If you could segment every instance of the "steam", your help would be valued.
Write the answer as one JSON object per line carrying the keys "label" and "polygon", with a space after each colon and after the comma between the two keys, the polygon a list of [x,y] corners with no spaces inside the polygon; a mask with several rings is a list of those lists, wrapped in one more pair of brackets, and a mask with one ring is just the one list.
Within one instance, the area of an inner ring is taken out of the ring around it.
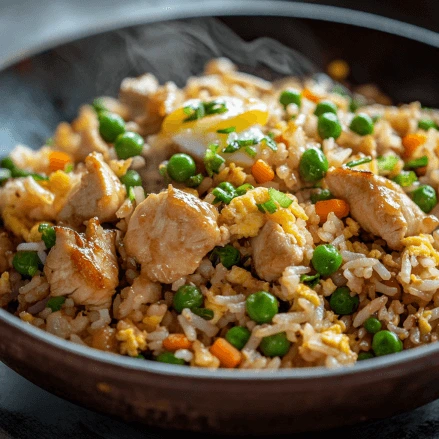
{"label": "steam", "polygon": [[[182,87],[189,77],[201,73],[207,61],[215,57],[223,56],[230,59],[245,71],[257,74],[263,72],[266,79],[274,79],[284,75],[307,76],[316,72],[316,68],[305,56],[273,39],[262,38],[246,43],[221,21],[211,18],[200,18],[144,25],[99,35],[80,40],[34,58],[32,64],[33,70],[23,78],[19,78],[10,71],[0,75],[0,94],[7,97],[0,111],[7,111],[10,116],[0,114],[3,124],[3,131],[8,133],[6,137],[0,134],[0,146],[3,154],[5,144],[9,148],[19,141],[37,149],[50,136],[59,121],[64,120],[70,121],[74,118],[80,105],[100,95],[116,96],[122,79],[128,76],[137,76],[145,72],[152,72],[161,82],[172,81]],[[8,79],[9,87],[2,86],[3,79]],[[20,119],[25,121],[24,127],[18,123]]]}

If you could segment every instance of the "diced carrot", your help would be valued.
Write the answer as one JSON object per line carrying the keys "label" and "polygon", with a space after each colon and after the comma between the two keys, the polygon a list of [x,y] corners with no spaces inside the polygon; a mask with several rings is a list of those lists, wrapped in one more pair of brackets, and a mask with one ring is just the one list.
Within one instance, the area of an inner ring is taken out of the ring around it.
{"label": "diced carrot", "polygon": [[349,213],[349,207],[348,203],[343,200],[339,199],[331,199],[329,200],[318,201],[315,205],[315,210],[317,214],[320,218],[320,222],[325,222],[330,212],[332,212],[340,219],[347,216]]}
{"label": "diced carrot", "polygon": [[54,172],[60,170],[64,170],[67,164],[72,162],[72,159],[70,155],[66,153],[59,151],[52,151],[49,155],[49,168],[50,172]]}
{"label": "diced carrot", "polygon": [[275,175],[273,170],[264,160],[260,159],[258,159],[253,165],[251,169],[251,172],[257,183],[260,184],[273,180],[273,179]]}
{"label": "diced carrot", "polygon": [[302,96],[307,99],[315,103],[317,103],[319,102],[321,98],[310,90],[306,88],[302,90]]}
{"label": "diced carrot", "polygon": [[424,144],[427,138],[428,137],[424,134],[421,133],[417,134],[408,134],[402,138],[402,142],[404,149],[403,158],[407,158],[411,157],[416,150],[420,145]]}
{"label": "diced carrot", "polygon": [[219,359],[222,366],[229,368],[233,368],[239,365],[242,360],[242,356],[240,351],[233,346],[226,340],[223,338],[218,338],[209,349],[211,353]]}
{"label": "diced carrot", "polygon": [[181,349],[190,349],[192,346],[192,344],[184,334],[170,334],[168,337],[163,340],[163,346],[166,350],[171,351],[175,351]]}

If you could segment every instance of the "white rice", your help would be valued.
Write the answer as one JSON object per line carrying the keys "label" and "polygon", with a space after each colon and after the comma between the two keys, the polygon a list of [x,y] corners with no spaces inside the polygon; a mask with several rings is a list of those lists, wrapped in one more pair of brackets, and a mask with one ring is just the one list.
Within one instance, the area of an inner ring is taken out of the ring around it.
{"label": "white rice", "polygon": [[180,349],[176,351],[175,350],[174,356],[179,359],[183,359],[184,361],[189,362],[193,359],[193,354],[190,350],[186,349]]}
{"label": "white rice", "polygon": [[17,251],[37,251],[35,252],[41,251],[45,251],[46,247],[43,241],[38,242],[22,243],[17,246]]}
{"label": "white rice", "polygon": [[382,308],[386,304],[388,300],[388,296],[382,296],[373,300],[357,313],[353,322],[353,327],[358,327],[362,325],[370,316]]}
{"label": "white rice", "polygon": [[208,321],[199,316],[195,314],[186,307],[182,312],[182,316],[189,322],[193,325],[193,327],[205,333],[207,336],[212,337],[216,335],[219,329],[214,325]]}

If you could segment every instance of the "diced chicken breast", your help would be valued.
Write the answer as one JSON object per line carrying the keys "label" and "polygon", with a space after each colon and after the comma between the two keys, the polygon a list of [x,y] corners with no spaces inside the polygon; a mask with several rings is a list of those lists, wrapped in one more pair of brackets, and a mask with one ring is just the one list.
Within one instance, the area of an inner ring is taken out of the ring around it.
{"label": "diced chicken breast", "polygon": [[118,268],[115,245],[116,232],[111,230],[104,230],[99,224],[97,218],[93,218],[88,223],[85,235],[78,233],[71,229],[63,227],[55,227],[56,235],[56,245],[50,250],[45,264],[44,271],[50,286],[50,295],[55,297],[70,295],[74,302],[79,305],[101,306],[110,307],[111,299],[119,282],[118,277]]}
{"label": "diced chicken breast", "polygon": [[165,283],[171,283],[185,275],[192,274],[198,267],[203,257],[221,241],[220,230],[217,224],[218,213],[216,208],[192,195],[174,188],[170,185],[167,190],[158,194],[151,194],[141,203],[137,207],[130,220],[124,241],[128,255],[134,257],[141,266],[142,274],[146,275],[150,280]]}
{"label": "diced chicken breast", "polygon": [[279,224],[269,220],[263,227],[258,235],[251,239],[253,251],[253,260],[256,271],[259,277],[267,281],[272,281],[279,278],[282,274],[286,267],[299,264],[303,261],[304,253],[304,248],[300,246],[294,236],[285,232]]}
{"label": "diced chicken breast", "polygon": [[387,243],[389,247],[396,250],[401,249],[401,241],[404,237],[416,235],[423,233],[430,233],[439,225],[439,221],[435,216],[425,214],[405,193],[400,186],[385,178],[366,171],[357,171],[346,168],[330,169],[325,179],[330,190],[335,197],[343,199],[349,203],[351,215],[365,230],[383,238]]}
{"label": "diced chicken breast", "polygon": [[101,154],[95,152],[88,155],[85,161],[86,167],[86,171],[81,178],[81,182],[76,191],[73,191],[67,200],[64,207],[59,213],[57,219],[73,226],[78,226],[84,221],[96,216],[100,222],[111,221],[116,219],[116,212],[125,200],[126,192],[125,187],[116,176],[109,166],[105,163]]}

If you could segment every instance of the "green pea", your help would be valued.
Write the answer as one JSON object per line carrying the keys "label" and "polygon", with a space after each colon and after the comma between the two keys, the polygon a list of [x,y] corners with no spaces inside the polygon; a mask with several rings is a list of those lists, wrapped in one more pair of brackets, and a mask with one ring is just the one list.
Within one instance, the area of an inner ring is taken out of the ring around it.
{"label": "green pea", "polygon": [[352,120],[350,124],[350,129],[354,132],[362,136],[372,134],[374,129],[374,125],[373,121],[370,116],[364,113],[358,113]]}
{"label": "green pea", "polygon": [[126,187],[128,193],[129,189],[129,188],[142,185],[142,181],[140,176],[136,171],[132,170],[128,170],[125,175],[120,178],[120,180]]}
{"label": "green pea", "polygon": [[317,246],[314,250],[313,256],[311,261],[313,266],[317,272],[324,276],[328,276],[332,274],[337,271],[340,267],[342,263],[342,257],[338,251],[333,245],[329,244],[323,244]]}
{"label": "green pea", "polygon": [[428,213],[436,206],[437,202],[437,198],[436,193],[434,188],[428,185],[421,185],[411,193],[412,198],[414,202],[418,205],[423,212]]}
{"label": "green pea", "polygon": [[251,334],[249,330],[245,327],[240,326],[236,326],[230,329],[229,329],[225,336],[226,340],[236,348],[240,350],[243,348],[249,339]]}
{"label": "green pea", "polygon": [[325,113],[330,113],[337,114],[337,106],[332,101],[324,100],[318,103],[315,109],[314,114],[314,115],[319,116],[320,116]]}
{"label": "green pea", "polygon": [[321,180],[325,176],[329,166],[328,160],[324,154],[320,149],[310,148],[303,153],[300,160],[299,165],[299,172],[301,177],[304,181],[311,182],[315,182]]}
{"label": "green pea", "polygon": [[203,303],[203,296],[199,288],[195,286],[189,285],[184,285],[179,288],[175,294],[173,300],[173,305],[175,310],[180,313],[186,308],[192,309],[195,308],[200,308]]}
{"label": "green pea", "polygon": [[329,303],[331,308],[336,314],[341,315],[348,315],[353,314],[357,310],[359,303],[359,299],[357,295],[351,296],[349,287],[338,287],[332,294],[330,298]]}
{"label": "green pea", "polygon": [[47,249],[51,248],[55,245],[56,241],[56,233],[54,228],[50,225],[46,223],[41,223],[38,228],[38,231],[41,233],[43,242],[44,242]]}
{"label": "green pea", "polygon": [[164,363],[179,365],[184,365],[185,363],[184,359],[179,359],[175,357],[175,355],[171,352],[163,352],[156,357],[156,361]]}
{"label": "green pea", "polygon": [[376,356],[380,356],[394,353],[399,352],[403,350],[403,346],[402,342],[397,335],[393,332],[386,330],[381,330],[374,335],[372,343],[372,348]]}
{"label": "green pea", "polygon": [[66,297],[60,296],[56,297],[51,297],[48,301],[46,305],[46,307],[51,309],[53,313],[54,312],[58,311],[63,307],[61,306],[65,303]]}
{"label": "green pea", "polygon": [[144,138],[137,133],[128,131],[119,135],[116,139],[114,146],[117,155],[119,159],[127,159],[141,154],[144,144]]}
{"label": "green pea", "polygon": [[220,262],[225,268],[229,269],[233,266],[238,264],[241,256],[239,250],[229,244],[223,247],[217,247],[212,251],[210,259],[215,265]]}
{"label": "green pea", "polygon": [[113,143],[119,135],[125,132],[125,123],[122,117],[116,114],[108,112],[101,112],[98,117],[99,121],[99,131],[101,136],[106,142]]}
{"label": "green pea", "polygon": [[325,113],[318,117],[318,133],[321,138],[324,139],[332,138],[337,139],[341,135],[342,129],[341,125],[338,118],[336,114],[330,113]]}
{"label": "green pea", "polygon": [[178,153],[173,155],[169,160],[167,167],[167,171],[169,176],[175,181],[179,182],[183,182],[187,180],[191,177],[195,175],[196,170],[196,166],[195,162],[191,156],[182,153]]}
{"label": "green pea", "polygon": [[246,300],[246,308],[247,312],[251,319],[258,323],[267,323],[271,322],[272,318],[277,314],[278,310],[278,302],[275,296],[265,291],[258,291],[260,292],[253,293],[248,296]]}
{"label": "green pea", "polygon": [[108,111],[109,110],[105,107],[104,102],[102,98],[97,98],[93,100],[92,106],[93,108],[99,116],[100,113]]}
{"label": "green pea", "polygon": [[281,333],[275,334],[274,335],[265,337],[261,340],[260,347],[261,350],[264,355],[270,357],[274,357],[278,356],[281,357],[285,355],[289,350],[291,343],[287,338],[285,332]]}
{"label": "green pea", "polygon": [[381,330],[382,326],[382,325],[380,321],[374,317],[369,317],[364,323],[364,327],[369,333],[374,334]]}
{"label": "green pea", "polygon": [[32,277],[38,272],[40,265],[41,267],[41,262],[36,252],[30,251],[19,251],[14,255],[13,262],[13,266],[17,272],[24,276],[28,276]]}
{"label": "green pea", "polygon": [[418,128],[423,130],[427,131],[431,128],[438,129],[438,125],[432,120],[427,118],[422,118],[424,119],[420,119],[418,123]]}
{"label": "green pea", "polygon": [[290,104],[295,104],[300,107],[301,103],[301,95],[299,91],[293,89],[289,89],[282,92],[280,96],[279,101],[285,108]]}
{"label": "green pea", "polygon": [[369,359],[374,358],[374,354],[371,352],[361,352],[358,354],[357,361],[361,361]]}
{"label": "green pea", "polygon": [[1,167],[12,171],[16,167],[14,163],[10,157],[5,157],[1,160],[0,165]]}

